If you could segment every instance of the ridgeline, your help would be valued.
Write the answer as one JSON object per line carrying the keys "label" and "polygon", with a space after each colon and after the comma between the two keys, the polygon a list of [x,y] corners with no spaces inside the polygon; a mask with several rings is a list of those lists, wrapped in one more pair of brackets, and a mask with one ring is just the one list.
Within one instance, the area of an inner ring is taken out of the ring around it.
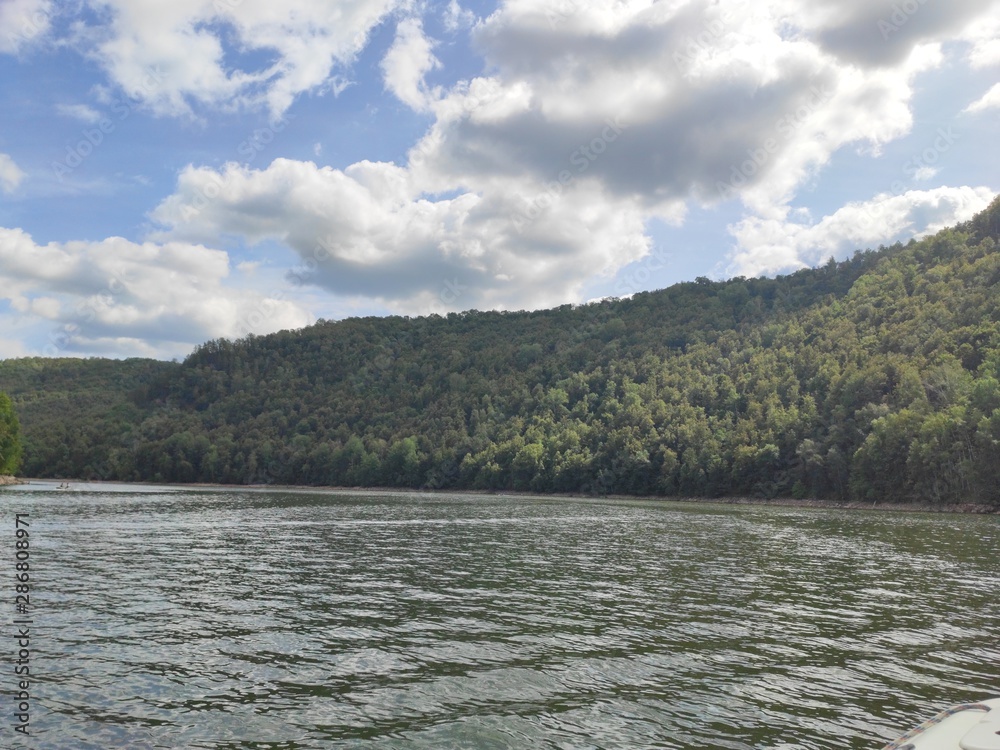
{"label": "ridgeline", "polygon": [[711,497],[748,495],[940,504],[1000,502],[1000,209],[1000,199],[971,221],[919,241],[855,254],[851,259],[773,279],[699,280],[623,299],[535,312],[468,312],[418,318],[368,318],[319,323],[306,329],[202,344],[182,364],[145,360],[14,359],[0,362],[0,390],[10,394],[21,423],[25,476],[181,482],[260,483],[517,490]]}

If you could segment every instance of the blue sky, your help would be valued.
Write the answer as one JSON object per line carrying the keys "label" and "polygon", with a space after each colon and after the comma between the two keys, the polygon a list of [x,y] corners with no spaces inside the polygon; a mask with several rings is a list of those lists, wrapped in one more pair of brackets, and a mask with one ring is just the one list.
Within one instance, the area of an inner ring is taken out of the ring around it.
{"label": "blue sky", "polygon": [[970,218],[1000,191],[997,140],[1000,94],[1000,3],[981,0],[878,0],[647,1],[530,0],[422,3],[405,0],[187,0],[168,4],[153,0],[2,0],[0,18],[0,356],[182,357],[205,339],[265,333],[353,315],[425,314],[467,309],[530,309],[660,288],[699,276],[774,275],[925,233]]}

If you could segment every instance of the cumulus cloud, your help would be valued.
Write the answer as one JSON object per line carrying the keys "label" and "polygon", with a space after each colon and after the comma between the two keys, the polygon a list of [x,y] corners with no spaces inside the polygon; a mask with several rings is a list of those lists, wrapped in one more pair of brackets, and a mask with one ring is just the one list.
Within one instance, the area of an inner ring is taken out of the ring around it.
{"label": "cumulus cloud", "polygon": [[243,336],[249,333],[265,333],[309,324],[311,316],[283,293],[259,294],[226,286],[230,262],[226,252],[181,242],[136,244],[117,237],[101,241],[36,244],[30,235],[19,229],[0,228],[0,299],[7,299],[12,309],[21,316],[48,321],[52,327],[45,354],[81,352],[115,354],[137,351],[137,342],[145,342],[140,351],[151,356],[171,356],[188,352],[192,346],[210,338]]}
{"label": "cumulus cloud", "polygon": [[29,352],[20,340],[0,337],[0,359],[5,359],[29,356]]}
{"label": "cumulus cloud", "polygon": [[[164,115],[190,115],[194,104],[220,108],[267,107],[275,117],[284,113],[300,93],[330,89],[337,90],[344,85],[343,70],[367,43],[369,31],[405,0],[345,0],[335,3],[292,0],[276,3],[265,0],[189,0],[167,3],[156,0],[83,0],[94,12],[78,23],[73,41],[103,66],[112,81],[128,95]],[[240,50],[242,63],[235,63],[227,50],[233,44]]]}
{"label": "cumulus cloud", "polygon": [[0,53],[17,54],[26,46],[44,37],[51,25],[52,7],[52,0],[5,0],[0,6]]}
{"label": "cumulus cloud", "polygon": [[993,86],[979,99],[968,106],[964,111],[971,113],[975,113],[990,109],[1000,108],[1000,83]]}
{"label": "cumulus cloud", "polygon": [[455,0],[451,0],[444,12],[443,17],[445,28],[452,33],[464,28],[469,28],[475,23],[476,17],[474,13],[469,10],[464,8]]}
{"label": "cumulus cloud", "polygon": [[5,193],[11,193],[18,187],[25,176],[25,174],[8,154],[0,153],[0,189]]}
{"label": "cumulus cloud", "polygon": [[231,165],[218,169],[189,167],[180,175],[176,191],[152,215],[164,228],[157,238],[207,242],[224,233],[253,242],[276,239],[295,249],[304,264],[295,277],[342,295],[362,295],[411,313],[441,307],[535,307],[573,300],[593,274],[612,273],[649,252],[645,223],[655,217],[679,224],[692,201],[707,205],[738,198],[750,214],[734,231],[740,243],[732,265],[740,273],[786,270],[821,259],[843,245],[865,246],[905,231],[921,232],[960,219],[982,203],[982,189],[946,188],[884,199],[891,211],[879,228],[851,229],[851,205],[815,226],[788,221],[790,199],[846,145],[871,156],[912,128],[910,104],[915,77],[944,63],[943,42],[962,37],[981,3],[960,2],[909,14],[875,51],[862,52],[847,33],[879,33],[877,12],[860,0],[841,0],[819,8],[785,0],[754,4],[576,0],[572,3],[508,0],[471,32],[489,73],[444,89],[427,89],[424,76],[438,64],[418,19],[403,20],[382,66],[387,87],[412,108],[431,112],[435,122],[409,152],[406,165],[360,162],[340,171],[280,158],[262,171]]}
{"label": "cumulus cloud", "polygon": [[976,69],[983,69],[1000,64],[1000,2],[993,0],[984,4],[982,11],[965,29],[960,35],[960,39],[969,45],[967,58],[971,66]]}
{"label": "cumulus cloud", "polygon": [[869,0],[837,0],[833,2],[804,4],[795,0],[787,0],[779,5],[785,14],[813,36],[823,48],[848,63],[868,68],[878,68],[898,64],[905,60],[919,44],[958,36],[972,18],[982,17],[986,4],[981,0],[951,0],[947,3],[929,2],[925,0],[895,0],[891,2],[873,2]]}
{"label": "cumulus cloud", "polygon": [[606,193],[597,181],[581,179],[556,188],[504,180],[482,193],[466,192],[436,199],[424,195],[408,170],[388,163],[360,162],[342,171],[280,158],[263,171],[230,164],[220,171],[189,168],[180,175],[177,191],[154,211],[153,218],[167,226],[164,235],[194,240],[226,233],[254,242],[276,238],[296,250],[303,263],[291,272],[293,281],[315,284],[340,295],[364,295],[404,312],[428,312],[458,308],[541,307],[577,298],[584,283],[596,274],[612,272],[649,252],[642,217],[635,207]]}
{"label": "cumulus cloud", "polygon": [[424,79],[428,72],[441,67],[440,61],[433,54],[434,43],[424,33],[420,19],[409,18],[403,20],[398,24],[395,40],[381,63],[386,88],[402,101],[415,110],[420,111],[429,109],[431,102],[440,97],[440,88],[428,89]]}
{"label": "cumulus cloud", "polygon": [[652,215],[675,214],[677,202],[692,198],[708,204],[739,196],[758,212],[782,205],[842,147],[851,144],[873,153],[911,129],[912,78],[942,61],[937,44],[910,42],[899,64],[867,71],[831,52],[816,35],[823,26],[814,18],[807,29],[783,2],[755,5],[736,3],[575,3],[565,16],[553,15],[555,4],[512,0],[475,28],[475,39],[494,73],[455,87],[434,106],[437,122],[416,149],[429,182],[445,189],[448,184],[474,185],[479,174],[528,175],[545,180],[560,172],[575,153],[601,136],[610,121],[624,124],[627,132],[586,168],[615,194],[633,199]]}
{"label": "cumulus cloud", "polygon": [[815,265],[832,256],[841,260],[856,249],[864,249],[910,237],[920,237],[969,219],[987,207],[994,196],[993,191],[985,187],[941,187],[924,191],[909,191],[899,195],[879,194],[869,201],[851,203],[814,223],[756,217],[747,218],[729,229],[738,242],[728,271],[736,275],[753,276],[791,271]]}

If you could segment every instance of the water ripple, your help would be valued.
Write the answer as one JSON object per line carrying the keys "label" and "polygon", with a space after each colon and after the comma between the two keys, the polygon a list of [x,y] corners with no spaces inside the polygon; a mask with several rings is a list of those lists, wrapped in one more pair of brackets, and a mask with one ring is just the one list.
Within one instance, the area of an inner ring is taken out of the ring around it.
{"label": "water ripple", "polygon": [[[33,685],[33,748],[116,748],[731,748],[735,750],[857,750],[872,748],[945,705],[1000,692],[998,633],[1000,622],[1000,530],[995,518],[466,496],[290,493],[66,494],[4,491],[0,508],[31,513],[38,680]],[[4,690],[0,709],[10,713],[11,690]]]}

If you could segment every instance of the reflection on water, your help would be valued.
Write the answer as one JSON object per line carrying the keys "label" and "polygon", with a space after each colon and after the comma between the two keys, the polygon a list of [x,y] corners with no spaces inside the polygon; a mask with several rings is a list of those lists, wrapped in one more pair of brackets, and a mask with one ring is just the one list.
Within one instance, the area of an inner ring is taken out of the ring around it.
{"label": "reflection on water", "polygon": [[[13,512],[31,512],[36,664],[41,680],[33,685],[32,748],[626,748],[871,749],[946,705],[1000,693],[1000,527],[996,518],[636,503],[615,503],[485,496],[214,492],[162,494],[19,491],[0,492],[0,510],[13,528]],[[13,675],[0,679],[4,715],[9,717]],[[1,534],[5,559],[11,560],[12,533]]]}

